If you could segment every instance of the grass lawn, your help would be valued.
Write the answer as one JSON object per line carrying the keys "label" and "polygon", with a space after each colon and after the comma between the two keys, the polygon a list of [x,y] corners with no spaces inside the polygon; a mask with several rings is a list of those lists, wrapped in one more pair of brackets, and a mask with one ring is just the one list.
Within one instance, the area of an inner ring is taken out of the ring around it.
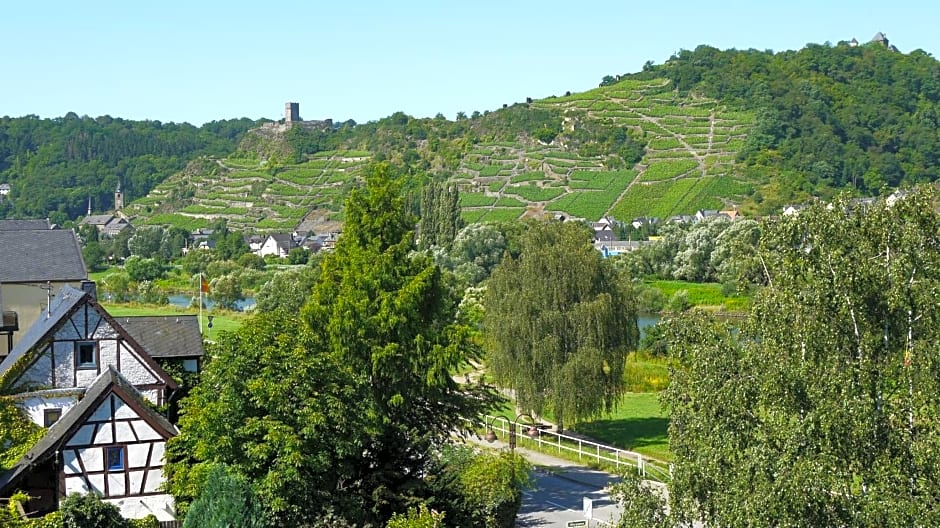
{"label": "grass lawn", "polygon": [[674,281],[658,280],[647,282],[648,285],[660,290],[668,301],[677,291],[684,290],[688,292],[690,303],[695,306],[719,307],[725,311],[747,311],[750,299],[744,296],[727,296],[722,293],[722,285],[717,283],[694,283],[682,281]]}
{"label": "grass lawn", "polygon": [[668,418],[659,405],[659,393],[626,393],[619,404],[610,416],[578,424],[572,430],[595,439],[601,443],[637,452],[660,460],[671,461],[672,457],[668,443]]}
{"label": "grass lawn", "polygon": [[[185,314],[197,315],[199,310],[191,308],[181,308],[170,305],[119,304],[103,302],[100,304],[114,317],[127,316],[169,316]],[[202,324],[203,335],[208,339],[214,339],[221,331],[233,331],[237,329],[248,315],[234,312],[214,310],[210,311],[204,309]],[[207,315],[213,315],[213,325],[211,329],[207,328],[208,319]]]}

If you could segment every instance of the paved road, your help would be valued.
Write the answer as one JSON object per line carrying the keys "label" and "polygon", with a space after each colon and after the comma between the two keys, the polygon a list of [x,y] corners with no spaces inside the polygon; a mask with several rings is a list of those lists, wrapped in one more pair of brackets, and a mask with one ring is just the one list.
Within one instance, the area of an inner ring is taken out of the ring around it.
{"label": "paved road", "polygon": [[[535,466],[533,477],[535,481],[533,489],[525,492],[522,505],[517,516],[516,527],[535,528],[566,527],[569,521],[588,520],[583,512],[584,497],[592,499],[593,520],[588,524],[592,528],[609,526],[608,522],[615,521],[619,518],[618,507],[610,498],[606,490],[612,484],[620,480],[616,476],[606,472],[586,468],[567,460],[523,448],[517,448],[516,453],[521,454]],[[469,441],[488,448],[507,449],[507,445],[499,440],[490,444],[471,437]]]}
{"label": "paved road", "polygon": [[[517,516],[516,526],[528,528],[543,527],[566,527],[568,522],[588,519],[583,512],[584,497],[592,500],[593,520],[586,526],[595,527],[604,527],[618,518],[617,506],[611,501],[604,487],[612,478],[608,474],[598,479],[599,473],[574,467],[562,469],[558,468],[539,468],[534,473],[535,487],[525,493],[522,506]],[[577,475],[578,472],[584,472],[584,475]],[[571,479],[573,475],[577,480]]]}

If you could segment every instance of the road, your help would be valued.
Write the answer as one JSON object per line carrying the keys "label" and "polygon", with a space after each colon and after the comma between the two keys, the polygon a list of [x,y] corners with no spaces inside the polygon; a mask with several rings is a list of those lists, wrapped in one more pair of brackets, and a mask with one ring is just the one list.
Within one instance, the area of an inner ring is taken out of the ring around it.
{"label": "road", "polygon": [[584,526],[597,527],[610,526],[610,522],[618,518],[617,506],[612,502],[604,488],[608,484],[613,481],[613,477],[603,473],[575,467],[551,468],[551,470],[540,468],[533,472],[534,488],[524,493],[522,506],[517,516],[516,526],[529,528],[540,527],[566,527],[568,522],[583,520],[588,520],[583,511],[584,498],[593,499],[593,520]]}

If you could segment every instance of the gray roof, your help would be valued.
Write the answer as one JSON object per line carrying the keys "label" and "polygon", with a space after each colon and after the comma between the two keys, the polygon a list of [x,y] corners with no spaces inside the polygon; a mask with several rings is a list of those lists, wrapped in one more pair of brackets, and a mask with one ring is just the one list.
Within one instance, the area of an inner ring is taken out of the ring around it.
{"label": "gray roof", "polygon": [[288,249],[288,250],[297,246],[291,234],[272,234],[268,236],[273,239],[278,247],[282,249]]}
{"label": "gray roof", "polygon": [[152,357],[159,358],[200,357],[204,355],[204,350],[202,336],[199,331],[199,323],[196,315],[180,315],[178,316],[148,316],[116,317],[115,319]]}
{"label": "gray roof", "polygon": [[78,305],[87,294],[85,292],[65,285],[51,301],[48,318],[44,312],[37,321],[25,332],[11,352],[0,365],[0,373],[6,372],[21,357],[34,347],[69,314]]}
{"label": "gray roof", "polygon": [[25,230],[47,230],[52,228],[48,219],[0,219],[0,231]]}
{"label": "gray roof", "polygon": [[55,281],[77,281],[87,279],[87,272],[75,231],[69,229],[55,230],[46,228],[41,230],[0,230],[0,283],[21,283]]}
{"label": "gray roof", "polygon": [[67,441],[106,397],[113,392],[135,410],[145,421],[166,438],[174,436],[179,432],[169,421],[146,404],[138,391],[117,371],[111,367],[102,372],[86,390],[83,398],[50,427],[44,436],[7,472],[0,476],[0,493],[16,483],[27,474],[32,467],[43,462],[55,454],[62,444]]}
{"label": "gray roof", "polygon": [[102,215],[90,215],[85,217],[80,221],[80,225],[105,225],[112,220],[114,216],[110,214],[104,214]]}

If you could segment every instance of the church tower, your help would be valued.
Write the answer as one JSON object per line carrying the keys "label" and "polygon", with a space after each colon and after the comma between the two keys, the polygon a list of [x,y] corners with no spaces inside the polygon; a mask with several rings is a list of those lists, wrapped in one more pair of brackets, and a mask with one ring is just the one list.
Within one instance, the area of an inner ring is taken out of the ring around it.
{"label": "church tower", "polygon": [[114,193],[114,207],[115,211],[119,211],[123,208],[124,204],[124,195],[121,189],[120,180],[117,185],[116,189]]}

